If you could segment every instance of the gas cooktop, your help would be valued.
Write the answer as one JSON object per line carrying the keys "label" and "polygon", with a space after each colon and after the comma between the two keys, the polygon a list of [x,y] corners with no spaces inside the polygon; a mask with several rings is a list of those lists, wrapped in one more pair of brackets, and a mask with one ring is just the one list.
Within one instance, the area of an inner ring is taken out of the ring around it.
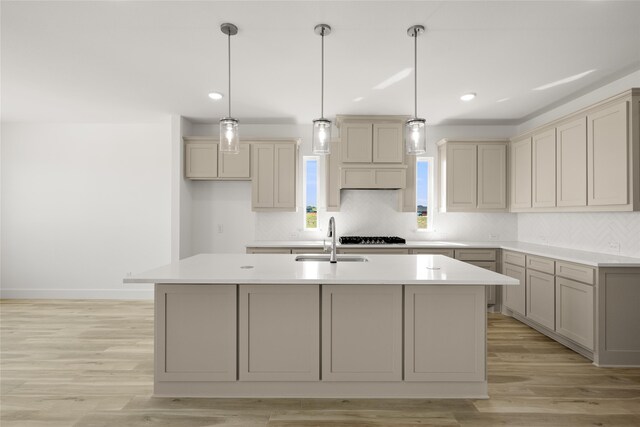
{"label": "gas cooktop", "polygon": [[405,244],[406,240],[402,238],[395,236],[343,236],[339,238],[340,244],[355,244],[353,245],[360,244]]}

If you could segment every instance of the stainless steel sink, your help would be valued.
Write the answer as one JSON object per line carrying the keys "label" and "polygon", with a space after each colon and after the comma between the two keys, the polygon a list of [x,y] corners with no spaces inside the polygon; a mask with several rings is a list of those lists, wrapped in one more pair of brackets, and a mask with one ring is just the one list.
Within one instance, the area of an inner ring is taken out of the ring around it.
{"label": "stainless steel sink", "polygon": [[[296,261],[307,261],[326,262],[330,262],[330,255],[300,255],[295,258]],[[337,255],[337,262],[368,262],[368,259],[366,257],[357,255]]]}

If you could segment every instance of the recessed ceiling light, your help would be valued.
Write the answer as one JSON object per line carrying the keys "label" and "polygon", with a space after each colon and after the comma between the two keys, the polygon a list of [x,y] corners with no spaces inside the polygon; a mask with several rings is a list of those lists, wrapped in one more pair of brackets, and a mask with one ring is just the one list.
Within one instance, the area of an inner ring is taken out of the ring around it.
{"label": "recessed ceiling light", "polygon": [[218,92],[212,92],[208,94],[209,98],[210,98],[213,100],[219,100],[223,98],[223,94],[222,94]]}
{"label": "recessed ceiling light", "polygon": [[473,100],[476,96],[476,94],[474,93],[468,93],[463,95],[459,98],[463,101],[467,102]]}
{"label": "recessed ceiling light", "polygon": [[357,97],[353,99],[353,102],[359,102],[365,98],[363,97]]}

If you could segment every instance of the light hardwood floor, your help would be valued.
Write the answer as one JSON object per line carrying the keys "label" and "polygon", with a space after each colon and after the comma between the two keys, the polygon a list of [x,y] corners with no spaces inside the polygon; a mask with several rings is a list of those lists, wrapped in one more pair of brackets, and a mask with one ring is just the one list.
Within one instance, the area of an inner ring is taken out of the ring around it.
{"label": "light hardwood floor", "polygon": [[596,368],[587,360],[513,319],[496,314],[489,314],[488,363],[490,400],[326,399],[172,399],[152,397],[153,305],[149,302],[132,301],[6,300],[0,304],[1,340],[1,400],[0,425],[4,427],[55,426],[271,426],[406,426],[415,425],[470,426],[640,426],[640,369]]}

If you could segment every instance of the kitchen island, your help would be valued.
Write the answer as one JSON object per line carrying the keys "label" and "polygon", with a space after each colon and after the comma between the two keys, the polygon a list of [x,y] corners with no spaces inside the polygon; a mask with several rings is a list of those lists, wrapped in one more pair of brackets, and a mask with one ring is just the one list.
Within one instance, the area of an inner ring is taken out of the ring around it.
{"label": "kitchen island", "polygon": [[486,357],[486,285],[519,285],[518,280],[440,255],[366,255],[364,262],[296,261],[296,255],[270,255],[202,254],[124,279],[126,283],[155,283],[155,359],[154,392],[155,396],[194,397],[440,397],[487,398]]}

